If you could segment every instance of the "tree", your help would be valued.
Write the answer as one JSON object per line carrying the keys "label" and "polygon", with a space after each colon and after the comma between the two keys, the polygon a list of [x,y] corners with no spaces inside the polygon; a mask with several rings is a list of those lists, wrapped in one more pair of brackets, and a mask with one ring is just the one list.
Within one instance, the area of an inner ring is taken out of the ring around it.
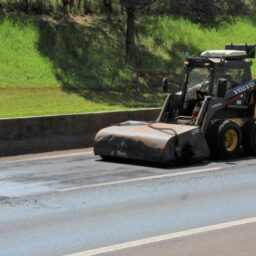
{"label": "tree", "polygon": [[107,17],[111,17],[110,16],[113,12],[112,0],[103,0],[103,4],[105,13],[106,13]]}
{"label": "tree", "polygon": [[127,7],[126,9],[127,17],[127,21],[126,38],[126,53],[127,55],[131,55],[134,53],[135,47],[135,8],[133,7]]}
{"label": "tree", "polygon": [[219,27],[225,23],[232,21],[233,18],[243,13],[245,5],[243,0],[183,0],[178,1],[174,0],[169,0],[169,8],[170,12],[176,15],[185,17],[196,23],[200,23],[202,26],[209,27]]}
{"label": "tree", "polygon": [[24,5],[24,9],[26,13],[29,13],[29,8],[30,10],[29,5],[29,0],[23,0]]}
{"label": "tree", "polygon": [[93,9],[91,0],[83,0],[83,6],[84,12],[85,14],[92,13],[92,9]]}
{"label": "tree", "polygon": [[62,2],[64,13],[66,13],[66,14],[70,12],[72,13],[74,8],[75,1],[73,0],[62,0]]}
{"label": "tree", "polygon": [[151,0],[123,0],[123,3],[126,9],[127,19],[126,39],[126,53],[129,57],[130,56],[133,54],[134,54],[135,48],[135,26],[136,10],[141,8],[149,6],[153,1]]}

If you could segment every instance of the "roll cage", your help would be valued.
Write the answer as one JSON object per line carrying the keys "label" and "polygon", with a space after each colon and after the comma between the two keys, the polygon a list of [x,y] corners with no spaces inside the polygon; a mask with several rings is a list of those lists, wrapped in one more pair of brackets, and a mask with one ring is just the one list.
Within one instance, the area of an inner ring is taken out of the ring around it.
{"label": "roll cage", "polygon": [[[195,89],[201,90],[200,89],[207,81],[208,90],[207,95],[214,97],[216,96],[216,88],[218,79],[223,78],[227,79],[230,84],[228,89],[232,88],[239,84],[245,83],[247,81],[252,80],[251,68],[252,62],[245,60],[227,60],[219,58],[214,59],[202,58],[189,58],[185,63],[184,70],[183,72],[185,76],[183,80],[183,84],[182,93],[184,99],[190,88],[189,82],[191,73],[194,69],[203,69],[208,70],[208,76],[204,78],[208,80],[203,81],[199,87]],[[238,76],[235,78],[231,76]],[[199,82],[201,78],[198,78]]]}

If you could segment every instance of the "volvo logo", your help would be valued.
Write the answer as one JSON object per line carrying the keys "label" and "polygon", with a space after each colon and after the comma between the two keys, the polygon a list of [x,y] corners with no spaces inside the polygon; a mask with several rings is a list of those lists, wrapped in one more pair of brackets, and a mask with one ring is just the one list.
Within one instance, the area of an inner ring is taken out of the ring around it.
{"label": "volvo logo", "polygon": [[234,89],[233,91],[235,94],[236,95],[240,94],[246,91],[254,88],[255,86],[255,82],[253,82],[255,81],[251,82],[247,84],[246,84]]}

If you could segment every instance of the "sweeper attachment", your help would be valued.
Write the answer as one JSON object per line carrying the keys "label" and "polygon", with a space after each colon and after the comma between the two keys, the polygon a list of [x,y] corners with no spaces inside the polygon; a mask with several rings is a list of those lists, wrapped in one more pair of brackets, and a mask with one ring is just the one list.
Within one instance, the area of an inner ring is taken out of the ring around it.
{"label": "sweeper attachment", "polygon": [[[256,108],[255,104],[256,94],[256,80],[252,80],[251,69],[252,61],[248,60],[255,57],[255,45],[232,45],[226,45],[226,50],[214,50],[203,52],[200,57],[187,59],[182,73],[183,81],[180,86],[180,90],[176,93],[168,94],[159,117],[153,122],[141,122],[129,121],[100,130],[95,138],[94,153],[103,157],[113,157],[140,160],[160,163],[198,161],[205,159],[211,155],[220,158],[230,158],[236,156],[241,149],[250,154],[256,154]],[[165,79],[163,85],[164,93],[168,92],[168,83]]]}

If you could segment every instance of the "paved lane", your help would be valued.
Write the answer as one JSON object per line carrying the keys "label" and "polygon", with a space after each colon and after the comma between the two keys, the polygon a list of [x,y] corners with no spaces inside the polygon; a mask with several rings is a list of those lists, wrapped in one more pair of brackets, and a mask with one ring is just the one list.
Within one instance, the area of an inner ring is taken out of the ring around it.
{"label": "paved lane", "polygon": [[23,161],[0,161],[0,255],[27,255],[65,255],[131,241],[220,223],[252,217],[256,217],[256,204],[255,199],[256,185],[256,159],[246,159],[230,162],[206,162],[200,165],[178,168],[161,168],[154,166],[135,165],[120,163],[115,164],[102,161],[89,153],[82,155]]}
{"label": "paved lane", "polygon": [[[256,245],[255,247],[256,239],[255,232],[256,228],[256,224],[251,224],[223,230],[211,232],[206,233],[177,239],[169,240],[164,242],[158,243],[153,243],[147,246],[143,246],[134,248],[130,248],[126,250],[120,250],[110,254],[113,256],[125,255],[128,256],[138,256],[136,255],[145,256],[168,256],[172,255],[177,256],[220,256],[254,256],[256,251]],[[104,255],[111,255],[109,254],[101,254]]]}

